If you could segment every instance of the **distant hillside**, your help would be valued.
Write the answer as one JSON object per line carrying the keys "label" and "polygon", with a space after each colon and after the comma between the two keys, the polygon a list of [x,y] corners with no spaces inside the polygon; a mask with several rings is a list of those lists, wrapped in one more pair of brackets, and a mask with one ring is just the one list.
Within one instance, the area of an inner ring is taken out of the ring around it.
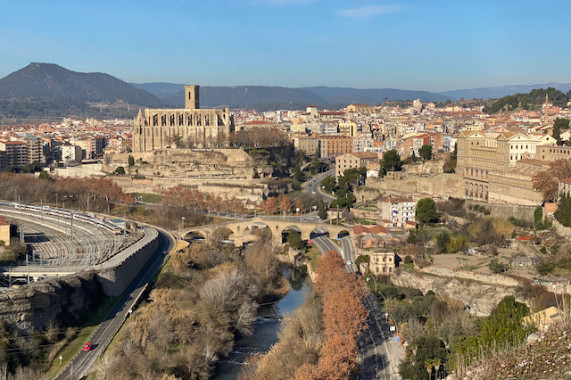
{"label": "distant hillside", "polygon": [[467,99],[475,99],[473,98],[486,99],[493,98],[497,99],[509,95],[513,95],[519,93],[527,93],[534,89],[547,88],[551,87],[566,93],[571,89],[571,83],[563,83],[551,82],[553,83],[539,84],[532,84],[510,85],[494,87],[481,88],[457,90],[442,92],[440,94],[452,97],[458,99],[462,98]]}
{"label": "distant hillside", "polygon": [[[296,88],[261,86],[246,86],[218,87],[200,86],[200,104],[205,107],[218,107],[222,106],[239,107],[252,107],[266,110],[270,105],[274,108],[286,108],[290,105],[298,109],[302,106],[312,104],[324,107],[338,108],[353,103],[365,103],[373,105],[382,103],[385,99],[390,100],[411,100],[419,98],[423,101],[433,101],[437,102],[452,100],[450,97],[423,91],[413,91],[393,89],[365,89],[330,87],[318,87]],[[144,90],[174,106],[182,107],[184,103],[184,85],[165,83],[150,83],[138,84],[132,83],[133,86]]]}
{"label": "distant hillside", "polygon": [[0,79],[0,98],[19,98],[53,96],[68,97],[75,100],[90,102],[107,102],[111,103],[120,100],[129,104],[155,107],[164,104],[159,99],[145,91],[135,88],[127,83],[105,73],[83,73],[71,71],[55,64],[41,63],[32,63],[27,66]]}
{"label": "distant hillside", "polygon": [[[135,88],[123,81],[104,73],[81,73],[68,70],[55,64],[41,63],[32,63],[27,66],[0,79],[0,115],[6,119],[16,119],[40,116],[48,118],[70,115],[85,117],[89,116],[100,117],[134,117],[137,107],[156,107],[165,106],[162,101],[146,91]],[[95,108],[87,103],[100,103]],[[114,105],[110,108],[105,105]]]}
{"label": "distant hillside", "polygon": [[565,106],[571,98],[571,90],[566,94],[554,88],[550,87],[546,89],[534,89],[527,93],[520,93],[503,97],[483,107],[482,111],[489,114],[493,114],[503,110],[511,111],[518,108],[528,110],[540,109],[542,104],[544,103],[546,94],[549,96],[549,101],[557,106]]}
{"label": "distant hillside", "polygon": [[184,84],[178,84],[159,82],[155,82],[153,83],[144,83],[140,84],[136,83],[128,83],[134,87],[143,90],[168,103],[170,98],[176,94],[184,90]]}
{"label": "distant hillside", "polygon": [[352,88],[330,87],[320,86],[322,87],[307,87],[306,89],[311,91],[320,97],[326,100],[327,103],[344,103],[348,104],[355,103],[363,103],[372,105],[376,105],[388,100],[412,100],[419,99],[425,102],[441,102],[449,100],[454,100],[452,97],[424,91],[417,91],[394,89],[387,88],[379,89],[360,89]]}

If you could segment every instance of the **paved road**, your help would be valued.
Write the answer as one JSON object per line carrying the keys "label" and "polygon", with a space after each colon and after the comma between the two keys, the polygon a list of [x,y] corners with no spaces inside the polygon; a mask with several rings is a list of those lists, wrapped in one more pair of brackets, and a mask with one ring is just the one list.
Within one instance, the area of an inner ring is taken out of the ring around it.
{"label": "paved road", "polygon": [[88,352],[80,352],[56,379],[59,380],[74,380],[79,379],[90,371],[93,364],[98,356],[102,354],[113,337],[119,329],[127,317],[129,312],[144,290],[151,279],[163,264],[169,252],[174,246],[174,240],[167,234],[159,229],[159,247],[146,265],[136,278],[127,289],[108,316],[95,332],[90,339],[93,345],[92,351]]}
{"label": "paved road", "polygon": [[329,203],[336,199],[336,198],[321,191],[321,182],[326,176],[334,175],[334,171],[330,169],[330,171],[318,174],[311,180],[305,183],[303,187],[306,191],[316,196],[320,196],[327,203]]}
{"label": "paved road", "polygon": [[[389,330],[389,324],[379,304],[373,295],[368,293],[363,302],[369,313],[367,320],[368,327],[357,339],[361,364],[358,379],[361,380],[384,379],[384,380],[395,379],[399,380],[402,378],[398,374],[398,365],[404,356],[404,352],[399,343],[396,343],[394,335]],[[341,238],[341,249],[324,234],[312,237],[312,242],[319,248],[322,253],[332,250],[337,251],[343,258],[347,265],[347,271],[352,272],[356,271],[355,260],[355,252],[353,244],[350,237],[345,237]],[[322,233],[323,231],[316,228],[316,233]]]}

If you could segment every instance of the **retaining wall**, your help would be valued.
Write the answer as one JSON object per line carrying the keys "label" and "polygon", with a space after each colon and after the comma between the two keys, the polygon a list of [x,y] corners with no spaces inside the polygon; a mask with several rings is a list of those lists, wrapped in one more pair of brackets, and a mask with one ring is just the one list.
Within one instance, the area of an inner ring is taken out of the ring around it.
{"label": "retaining wall", "polygon": [[137,245],[130,247],[134,250],[127,255],[118,263],[111,263],[110,267],[103,269],[97,270],[97,277],[103,288],[104,293],[108,296],[117,296],[121,295],[156,251],[159,246],[159,237],[158,232],[154,229],[147,229],[149,233],[154,235],[139,247]]}

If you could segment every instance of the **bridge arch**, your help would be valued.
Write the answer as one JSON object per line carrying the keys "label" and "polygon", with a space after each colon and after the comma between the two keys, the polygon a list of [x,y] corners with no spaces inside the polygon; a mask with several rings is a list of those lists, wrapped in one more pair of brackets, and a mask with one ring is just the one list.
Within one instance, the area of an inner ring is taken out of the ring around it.
{"label": "bridge arch", "polygon": [[288,225],[284,227],[281,227],[281,233],[280,231],[281,239],[281,243],[286,243],[289,233],[293,231],[297,232],[300,234],[301,240],[307,240],[309,239],[309,235],[304,239],[305,235],[307,235],[308,234],[304,234],[304,230],[296,225],[291,224],[293,225]]}

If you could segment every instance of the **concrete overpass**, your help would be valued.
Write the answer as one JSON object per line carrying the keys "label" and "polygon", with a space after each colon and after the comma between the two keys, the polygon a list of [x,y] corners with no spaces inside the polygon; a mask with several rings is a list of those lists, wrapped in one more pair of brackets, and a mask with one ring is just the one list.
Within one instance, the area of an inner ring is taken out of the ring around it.
{"label": "concrete overpass", "polygon": [[220,229],[225,232],[225,238],[233,240],[236,247],[242,247],[245,241],[246,234],[260,228],[267,228],[271,231],[275,244],[282,244],[282,232],[295,230],[301,233],[301,240],[310,240],[312,233],[316,235],[326,233],[332,238],[336,238],[340,235],[352,234],[352,229],[348,226],[305,221],[300,218],[292,217],[256,217],[251,219],[205,225],[188,228],[179,231],[180,236],[187,239],[189,234],[194,234],[202,237],[206,240],[211,240],[215,232]]}

